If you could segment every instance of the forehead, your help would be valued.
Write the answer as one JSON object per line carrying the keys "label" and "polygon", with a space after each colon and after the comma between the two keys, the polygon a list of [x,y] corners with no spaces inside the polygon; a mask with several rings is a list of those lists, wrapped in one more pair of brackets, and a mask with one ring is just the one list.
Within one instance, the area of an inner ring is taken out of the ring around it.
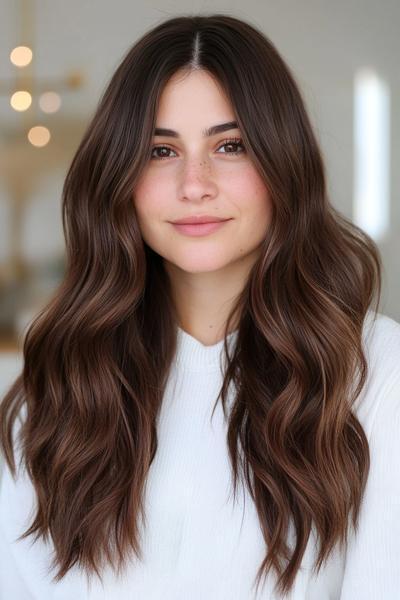
{"label": "forehead", "polygon": [[231,104],[220,83],[205,70],[195,70],[189,72],[179,71],[172,76],[163,89],[160,99],[157,114],[159,125],[172,126],[171,119],[177,122],[192,118],[202,118],[207,121],[218,122],[233,120],[235,115]]}

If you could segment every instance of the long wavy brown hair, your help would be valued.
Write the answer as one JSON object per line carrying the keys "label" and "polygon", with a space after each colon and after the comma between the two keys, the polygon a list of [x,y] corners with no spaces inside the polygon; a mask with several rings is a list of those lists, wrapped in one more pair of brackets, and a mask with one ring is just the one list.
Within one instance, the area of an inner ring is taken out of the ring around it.
{"label": "long wavy brown hair", "polygon": [[[112,76],[73,159],[64,182],[62,215],[67,257],[66,275],[49,302],[30,324],[23,342],[24,368],[0,404],[1,446],[10,469],[15,477],[15,431],[18,416],[25,412],[18,433],[22,459],[39,500],[32,524],[21,536],[51,537],[55,551],[56,582],[75,564],[100,577],[105,562],[119,572],[131,551],[140,559],[139,517],[146,518],[144,495],[146,478],[157,449],[157,419],[177,341],[177,316],[162,258],[142,241],[133,201],[135,185],[150,157],[159,98],[167,82],[178,69],[204,69],[220,82],[232,104],[246,148],[269,190],[274,213],[259,256],[227,321],[223,347],[228,361],[218,399],[228,420],[227,441],[235,496],[240,474],[254,499],[267,552],[256,576],[257,586],[272,568],[277,576],[277,592],[285,594],[291,589],[313,526],[318,534],[317,567],[318,571],[336,544],[346,544],[350,521],[357,530],[360,505],[368,474],[370,457],[367,437],[351,407],[363,388],[368,368],[362,345],[363,324],[375,297],[375,315],[380,301],[382,263],[375,241],[329,204],[322,156],[294,76],[274,46],[258,28],[230,15],[178,16],[157,24],[132,46]],[[229,351],[226,337],[232,321],[238,316],[237,344]],[[234,404],[227,415],[226,400],[230,381],[235,389]],[[286,543],[290,522],[296,535],[293,549]]]}

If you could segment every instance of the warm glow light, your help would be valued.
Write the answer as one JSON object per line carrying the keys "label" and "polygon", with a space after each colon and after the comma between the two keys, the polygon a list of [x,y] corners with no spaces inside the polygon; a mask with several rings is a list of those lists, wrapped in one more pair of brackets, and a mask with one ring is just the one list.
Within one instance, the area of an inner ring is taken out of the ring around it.
{"label": "warm glow light", "polygon": [[23,67],[27,65],[31,62],[32,58],[32,51],[29,47],[23,46],[18,46],[11,51],[10,56],[11,61],[14,65],[19,67]]}
{"label": "warm glow light", "polygon": [[354,165],[355,169],[354,188],[354,221],[377,241],[383,238],[387,232],[389,227],[390,197],[389,170],[390,160],[390,99],[389,90],[385,82],[372,69],[363,69],[356,73],[354,95]]}
{"label": "warm glow light", "polygon": [[23,111],[27,110],[30,106],[32,102],[32,98],[30,93],[26,91],[17,91],[11,96],[10,103],[13,109],[17,111]]}
{"label": "warm glow light", "polygon": [[48,113],[54,113],[58,111],[61,105],[61,100],[60,95],[54,92],[50,91],[42,93],[39,99],[39,105],[43,112]]}
{"label": "warm glow light", "polygon": [[32,145],[38,147],[42,147],[46,145],[49,141],[51,136],[49,131],[46,127],[42,126],[34,126],[29,130],[28,135],[29,140]]}

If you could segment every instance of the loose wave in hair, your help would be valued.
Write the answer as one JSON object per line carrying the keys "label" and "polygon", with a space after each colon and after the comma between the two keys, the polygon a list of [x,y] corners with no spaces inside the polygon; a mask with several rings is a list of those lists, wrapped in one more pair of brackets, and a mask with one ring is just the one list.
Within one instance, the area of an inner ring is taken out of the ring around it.
{"label": "loose wave in hair", "polygon": [[[349,520],[357,528],[360,505],[369,470],[369,446],[364,430],[351,409],[364,384],[368,368],[362,345],[362,326],[375,295],[377,312],[381,290],[381,259],[375,241],[333,208],[328,199],[322,156],[295,79],[271,42],[254,26],[229,15],[178,16],[156,25],[132,46],[111,78],[73,159],[64,182],[62,212],[67,258],[66,275],[51,299],[29,326],[23,344],[24,369],[3,399],[0,412],[2,449],[11,471],[15,476],[14,425],[22,407],[26,414],[19,432],[23,460],[39,501],[33,521],[24,535],[51,536],[55,551],[56,580],[60,580],[75,563],[100,577],[104,560],[119,571],[131,551],[140,558],[139,517],[145,518],[144,493],[146,478],[157,449],[157,420],[170,367],[176,350],[178,320],[162,258],[142,241],[133,201],[136,184],[150,157],[158,104],[165,85],[177,70],[204,69],[219,82],[232,104],[246,149],[268,188],[274,212],[260,254],[227,321],[223,349],[228,361],[219,395],[228,424],[227,441],[235,494],[240,474],[254,499],[266,548],[266,555],[257,572],[257,586],[271,568],[277,575],[277,590],[285,595],[292,587],[313,526],[318,534],[317,570],[337,543],[346,543]],[[231,321],[238,316],[237,343],[230,357],[226,337]],[[229,415],[226,404],[229,382],[234,382],[235,398]],[[291,549],[286,541],[290,523],[294,525],[295,545]]]}

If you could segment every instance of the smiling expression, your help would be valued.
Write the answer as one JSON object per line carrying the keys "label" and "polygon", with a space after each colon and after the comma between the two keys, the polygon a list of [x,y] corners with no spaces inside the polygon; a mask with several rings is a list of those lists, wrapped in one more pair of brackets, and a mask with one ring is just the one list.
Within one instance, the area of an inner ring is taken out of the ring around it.
{"label": "smiling expression", "polygon": [[[188,74],[177,72],[167,83],[160,98],[150,160],[135,187],[133,198],[142,236],[145,242],[166,261],[187,272],[195,273],[220,270],[244,259],[254,261],[259,247],[265,237],[271,215],[271,203],[266,185],[251,161],[242,142],[232,106],[217,81],[203,69]],[[228,221],[210,230],[191,235],[189,230],[173,225],[172,221],[198,215],[211,215]]]}

